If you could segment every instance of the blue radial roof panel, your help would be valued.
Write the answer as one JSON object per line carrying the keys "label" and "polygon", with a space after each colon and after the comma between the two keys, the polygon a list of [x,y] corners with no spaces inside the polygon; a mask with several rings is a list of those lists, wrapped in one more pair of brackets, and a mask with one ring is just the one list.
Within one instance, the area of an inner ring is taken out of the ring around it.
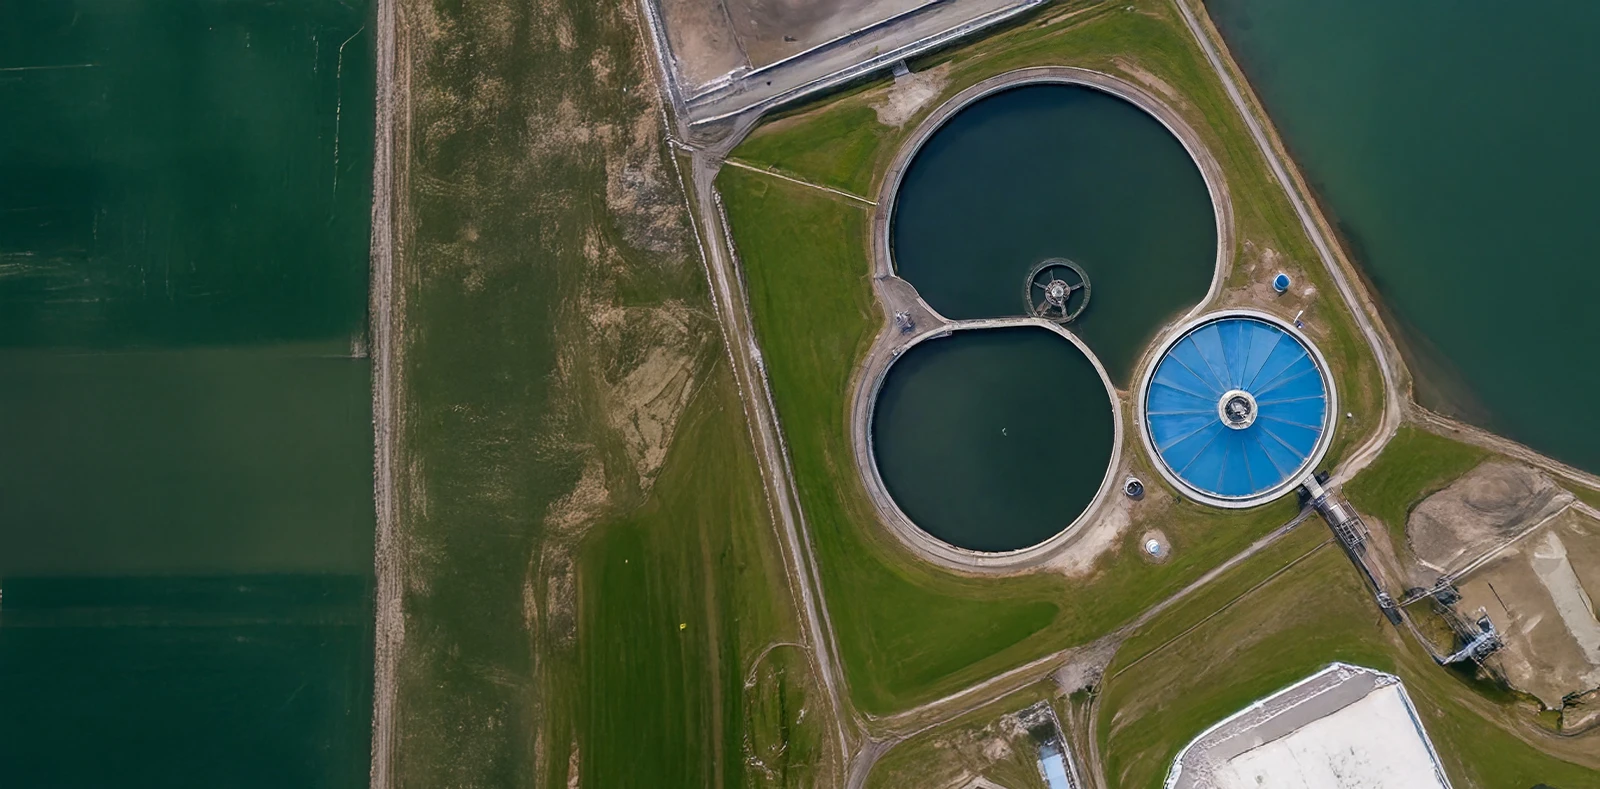
{"label": "blue radial roof panel", "polygon": [[[1200,323],[1172,342],[1156,365],[1145,393],[1145,427],[1154,450],[1171,475],[1201,494],[1227,500],[1242,500],[1273,493],[1305,472],[1321,445],[1327,422],[1330,394],[1326,370],[1302,340],[1281,325],[1250,315],[1228,315]],[[1230,401],[1236,404],[1231,416],[1226,409]]]}

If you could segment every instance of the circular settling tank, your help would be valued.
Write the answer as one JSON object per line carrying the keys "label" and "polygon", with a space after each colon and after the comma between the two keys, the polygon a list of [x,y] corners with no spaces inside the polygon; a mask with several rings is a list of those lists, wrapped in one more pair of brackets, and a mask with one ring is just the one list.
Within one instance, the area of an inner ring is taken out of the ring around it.
{"label": "circular settling tank", "polygon": [[[1069,260],[1093,281],[1093,306],[1074,317],[1072,328],[1094,351],[1116,381],[1127,381],[1137,358],[1163,324],[1207,295],[1218,258],[1217,216],[1202,172],[1178,138],[1151,113],[1118,96],[1083,85],[1048,83],[1014,87],[980,98],[953,114],[917,149],[895,193],[889,239],[896,273],[913,285],[930,306],[952,320],[1035,314],[1059,321],[1062,308],[1048,309],[1047,295],[1030,285],[1030,271],[1053,258]],[[1071,315],[1086,293],[1061,294]],[[1029,289],[1019,301],[1019,284]]]}
{"label": "circular settling tank", "polygon": [[1045,328],[1026,327],[962,331],[910,347],[886,372],[870,427],[873,457],[885,489],[910,522],[937,539],[956,547],[979,552],[1003,552],[1029,548],[1063,531],[1091,504],[1107,476],[1115,432],[1107,385],[1091,361],[1070,341]]}
{"label": "circular settling tank", "polygon": [[1271,500],[1297,485],[1325,453],[1331,434],[1336,398],[1327,365],[1310,341],[1286,323],[1263,313],[1237,311],[1203,317],[1182,328],[1164,349],[1148,373],[1140,396],[1143,435],[1164,477],[1189,496],[1218,506],[1245,507]]}

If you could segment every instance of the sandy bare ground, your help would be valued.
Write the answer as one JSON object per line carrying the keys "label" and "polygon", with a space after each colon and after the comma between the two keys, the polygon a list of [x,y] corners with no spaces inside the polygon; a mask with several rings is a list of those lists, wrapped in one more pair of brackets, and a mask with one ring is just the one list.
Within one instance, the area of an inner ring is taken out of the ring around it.
{"label": "sandy bare ground", "polygon": [[654,0],[659,6],[670,45],[673,63],[678,70],[683,86],[691,93],[702,86],[741,68],[749,69],[750,63],[735,31],[724,0]]}
{"label": "sandy bare ground", "polygon": [[938,96],[949,82],[950,64],[945,63],[921,72],[906,72],[895,76],[893,85],[886,93],[882,101],[873,105],[880,123],[886,126],[900,127],[914,117],[919,110]]}
{"label": "sandy bare ground", "polygon": [[1586,693],[1600,686],[1600,621],[1596,621],[1593,600],[1600,592],[1600,570],[1591,563],[1600,550],[1600,522],[1574,506],[1500,552],[1460,582],[1461,600],[1455,609],[1468,617],[1484,611],[1502,632],[1506,647],[1494,657],[1510,684],[1536,696],[1547,709],[1562,709],[1566,695]]}
{"label": "sandy bare ground", "polygon": [[1468,564],[1510,540],[1527,528],[1565,507],[1571,498],[1544,475],[1523,465],[1489,460],[1444,489],[1430,496],[1414,509],[1405,527],[1412,553],[1433,576],[1417,578],[1417,585],[1426,586],[1437,576],[1461,571]]}
{"label": "sandy bare ground", "polygon": [[752,65],[758,68],[795,55],[848,34],[871,26],[928,4],[931,0],[778,0],[724,0],[730,17],[745,50],[749,53]]}
{"label": "sandy bare ground", "polygon": [[762,68],[928,4],[931,0],[699,0],[649,0],[658,6],[670,47],[670,60],[686,93],[693,96],[705,86],[725,83],[730,74]]}

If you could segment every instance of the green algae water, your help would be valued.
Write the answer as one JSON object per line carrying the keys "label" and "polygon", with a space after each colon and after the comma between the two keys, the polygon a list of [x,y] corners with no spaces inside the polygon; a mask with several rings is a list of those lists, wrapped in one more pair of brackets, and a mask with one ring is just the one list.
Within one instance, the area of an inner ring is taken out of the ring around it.
{"label": "green algae water", "polygon": [[1600,105],[1591,99],[1600,70],[1593,43],[1600,38],[1600,5],[1586,0],[1553,0],[1513,5],[1422,0],[1412,2],[1283,0],[1207,0],[1207,8],[1390,314],[1426,405],[1461,416],[1589,471],[1600,471],[1600,411],[1592,407],[1600,380],[1592,348],[1600,338],[1600,312],[1592,304],[1600,288],[1600,222],[1595,222],[1594,184],[1600,183],[1600,148],[1594,145]]}
{"label": "green algae water", "polygon": [[1030,327],[963,331],[914,346],[893,364],[884,380],[873,421],[873,451],[886,489],[911,521],[937,538],[959,547],[982,551],[1007,551],[1033,546],[1066,528],[1091,503],[1104,477],[1113,446],[1114,422],[1104,383],[1088,358],[1069,342],[1046,329]]}
{"label": "green algae water", "polygon": [[1083,266],[1092,283],[1091,304],[1071,329],[1087,342],[1119,385],[1127,385],[1133,364],[1162,325],[1204,298],[1214,274],[1217,244],[1215,215],[1204,179],[1182,144],[1154,117],[1122,99],[1082,86],[1034,85],[1010,89],[980,100],[957,113],[927,140],[908,168],[896,199],[892,238],[896,269],[934,309],[955,320],[1024,314],[1023,285],[1032,266],[1048,258],[1065,257]]}
{"label": "green algae water", "polygon": [[369,10],[364,3],[79,0],[0,5],[0,298],[0,786],[318,787],[363,785],[368,771],[372,688],[372,557],[371,374],[365,348],[374,84]]}

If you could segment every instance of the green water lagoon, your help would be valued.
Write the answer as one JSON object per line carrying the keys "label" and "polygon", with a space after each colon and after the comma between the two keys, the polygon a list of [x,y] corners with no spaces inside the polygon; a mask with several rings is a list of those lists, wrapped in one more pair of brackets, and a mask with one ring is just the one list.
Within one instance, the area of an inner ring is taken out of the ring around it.
{"label": "green water lagoon", "polygon": [[1101,484],[1113,450],[1114,422],[1106,387],[1090,360],[1069,341],[1041,327],[961,331],[911,347],[893,364],[882,383],[872,427],[873,451],[884,486],[910,520],[934,536],[957,547],[983,551],[1008,551],[1032,546],[1062,531],[1090,504]]}
{"label": "green water lagoon", "polygon": [[0,349],[0,710],[0,786],[350,786],[364,783],[369,769],[372,666],[372,478],[371,373],[365,350],[373,120],[373,43],[366,4],[79,1],[0,6]]}
{"label": "green water lagoon", "polygon": [[898,274],[911,283],[932,307],[951,319],[1023,315],[1022,287],[1032,266],[1050,257],[1065,257],[1082,266],[1092,282],[1092,304],[1071,329],[1087,342],[1119,385],[1127,385],[1135,361],[1163,325],[1203,299],[1213,278],[1217,253],[1216,219],[1203,176],[1182,145],[1157,119],[1127,101],[1087,87],[1046,84],[1014,88],[983,98],[957,113],[929,138],[908,168],[897,195],[891,240]]}
{"label": "green water lagoon", "polygon": [[1386,307],[1426,405],[1458,415],[1591,471],[1600,471],[1600,411],[1591,407],[1600,379],[1592,348],[1600,338],[1600,312],[1592,303],[1600,289],[1600,222],[1595,221],[1594,185],[1600,181],[1600,148],[1594,144],[1600,105],[1591,98],[1600,73],[1593,43],[1600,38],[1600,5],[1586,0],[1551,0],[1513,5],[1422,0],[1413,2],[1282,0],[1209,0],[1206,5],[1288,145]]}

